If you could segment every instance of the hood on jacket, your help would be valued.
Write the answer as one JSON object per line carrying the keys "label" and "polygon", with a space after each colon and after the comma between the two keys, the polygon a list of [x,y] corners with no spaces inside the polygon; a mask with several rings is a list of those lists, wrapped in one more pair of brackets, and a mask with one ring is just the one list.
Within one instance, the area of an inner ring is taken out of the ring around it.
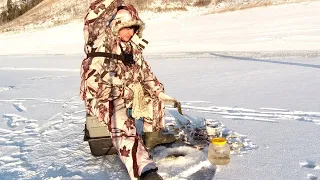
{"label": "hood on jacket", "polygon": [[113,34],[117,37],[119,36],[119,31],[123,28],[131,27],[135,27],[136,28],[135,33],[131,39],[130,41],[136,45],[139,49],[144,49],[145,47],[148,43],[149,42],[143,39],[142,38],[142,33],[145,27],[144,23],[140,18],[136,9],[131,5],[126,5],[128,6],[123,6],[119,7],[117,13],[113,16],[112,20],[108,23],[108,25],[112,30]]}
{"label": "hood on jacket", "polygon": [[131,5],[125,5],[123,0],[97,0],[92,2],[88,10],[84,20],[85,22],[84,30],[85,46],[85,50],[86,54],[94,52],[101,52],[114,53],[119,54],[119,47],[120,39],[118,35],[119,30],[126,27],[137,26],[137,30],[134,36],[131,41],[139,47],[143,49],[148,42],[142,39],[142,32],[144,28],[144,24],[139,17],[136,9]]}
{"label": "hood on jacket", "polygon": [[119,31],[123,28],[135,26],[137,27],[136,33],[140,38],[142,37],[142,33],[145,27],[145,26],[144,22],[140,19],[137,10],[131,5],[126,5],[128,6],[123,6],[119,7],[117,12],[113,17],[111,21],[108,25],[112,30],[113,34],[116,36],[118,36]]}
{"label": "hood on jacket", "polygon": [[111,21],[113,16],[117,13],[119,7],[124,6],[123,0],[96,0],[91,3],[89,9],[88,7],[87,13],[84,19],[84,35],[85,43],[84,50],[86,54],[94,52],[102,52],[113,53],[114,49],[117,44],[117,37],[113,35],[112,30],[106,25]]}

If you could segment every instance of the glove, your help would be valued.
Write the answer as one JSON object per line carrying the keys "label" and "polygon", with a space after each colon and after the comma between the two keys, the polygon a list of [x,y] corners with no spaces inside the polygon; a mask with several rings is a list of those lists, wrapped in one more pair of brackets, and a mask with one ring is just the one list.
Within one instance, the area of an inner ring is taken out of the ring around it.
{"label": "glove", "polygon": [[173,98],[162,92],[159,95],[159,99],[165,102],[166,105],[166,103],[172,105],[173,105],[174,108],[177,108],[178,112],[182,115],[181,103],[174,98]]}
{"label": "glove", "polygon": [[175,100],[174,107],[177,108],[178,112],[182,115],[183,115],[182,112],[181,103],[179,101]]}

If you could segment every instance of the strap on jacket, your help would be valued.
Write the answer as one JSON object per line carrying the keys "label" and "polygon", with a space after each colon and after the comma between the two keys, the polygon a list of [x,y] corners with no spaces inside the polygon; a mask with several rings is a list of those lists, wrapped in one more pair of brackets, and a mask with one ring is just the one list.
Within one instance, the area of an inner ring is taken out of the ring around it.
{"label": "strap on jacket", "polygon": [[124,60],[124,56],[122,55],[115,54],[111,53],[101,52],[91,52],[93,53],[89,53],[88,52],[87,57],[104,57],[116,59],[124,61],[122,60]]}
{"label": "strap on jacket", "polygon": [[120,55],[111,53],[103,52],[91,52],[93,53],[89,53],[88,52],[87,57],[104,57],[108,58],[121,60],[124,64],[128,65],[133,64],[135,63],[133,59],[133,55],[124,53],[125,54]]}

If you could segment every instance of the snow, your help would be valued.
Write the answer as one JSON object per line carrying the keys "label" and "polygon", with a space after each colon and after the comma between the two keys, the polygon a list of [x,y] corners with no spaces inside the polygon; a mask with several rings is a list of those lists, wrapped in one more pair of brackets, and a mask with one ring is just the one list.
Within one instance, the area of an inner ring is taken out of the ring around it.
{"label": "snow", "polygon": [[[150,42],[145,55],[159,79],[164,83],[167,93],[181,101],[184,113],[190,117],[204,117],[215,123],[223,124],[225,131],[237,133],[253,148],[242,153],[232,154],[230,164],[226,166],[211,166],[206,157],[207,149],[200,151],[188,147],[176,148],[165,148],[160,146],[153,151],[154,158],[159,167],[159,173],[166,179],[229,179],[237,180],[256,179],[316,179],[320,177],[319,165],[320,161],[319,140],[320,117],[319,92],[320,77],[319,73],[320,63],[320,2],[303,2],[291,4],[263,7],[231,12],[201,16],[189,14],[173,18],[151,19],[146,21],[147,27],[144,35]],[[0,179],[129,179],[118,156],[92,157],[87,141],[83,143],[84,106],[78,96],[80,79],[79,74],[80,63],[84,56],[83,52],[82,21],[53,28],[16,33],[0,34],[0,151]],[[173,160],[162,159],[165,155],[178,151],[187,155]],[[168,108],[166,120],[172,119]]]}
{"label": "snow", "polygon": [[[144,36],[150,43],[145,53],[184,52],[227,51],[302,51],[319,50],[320,44],[320,20],[318,10],[320,6],[320,2],[307,2],[303,3],[298,3],[274,6],[268,6],[218,14],[213,14],[202,16],[195,16],[196,10],[191,13],[170,13],[162,16],[146,13],[140,15],[145,19],[147,24]],[[0,44],[0,54],[78,54],[83,52],[83,22],[75,21],[69,24],[47,29],[16,34],[11,33],[0,35],[1,42],[6,42]]]}

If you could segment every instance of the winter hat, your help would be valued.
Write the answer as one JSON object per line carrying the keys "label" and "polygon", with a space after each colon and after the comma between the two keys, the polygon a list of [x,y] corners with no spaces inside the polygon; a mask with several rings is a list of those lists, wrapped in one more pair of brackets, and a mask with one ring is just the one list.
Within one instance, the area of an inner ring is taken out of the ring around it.
{"label": "winter hat", "polygon": [[136,33],[140,38],[142,37],[142,33],[145,27],[145,25],[143,21],[139,18],[137,10],[131,5],[126,5],[128,6],[121,6],[119,7],[117,12],[109,22],[108,25],[112,30],[113,34],[117,37],[120,29],[130,27],[136,26]]}

